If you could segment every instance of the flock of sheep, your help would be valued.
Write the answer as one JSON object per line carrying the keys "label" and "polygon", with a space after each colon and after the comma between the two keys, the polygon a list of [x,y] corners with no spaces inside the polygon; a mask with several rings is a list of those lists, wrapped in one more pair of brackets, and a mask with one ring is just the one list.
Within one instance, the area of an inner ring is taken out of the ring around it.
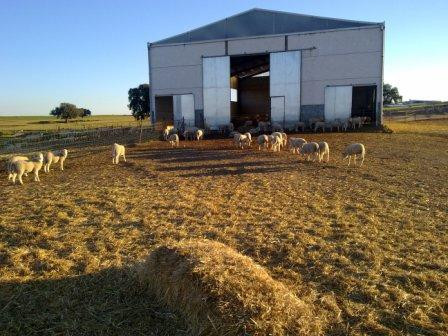
{"label": "flock of sheep", "polygon": [[[294,137],[288,138],[279,125],[260,122],[256,128],[244,133],[237,132],[233,130],[233,124],[225,125],[220,129],[229,131],[235,145],[238,148],[250,147],[252,143],[252,137],[253,133],[259,133],[260,131],[269,129],[274,130],[270,135],[264,134],[258,135],[257,139],[258,149],[264,149],[276,152],[288,146],[290,151],[306,157],[307,161],[311,160],[320,162],[322,161],[329,162],[330,148],[327,142],[308,142],[304,139]],[[349,167],[352,157],[355,166],[358,155],[361,160],[360,167],[364,160],[366,151],[364,145],[360,143],[352,143],[345,148],[342,153],[343,159],[348,159]],[[179,147],[179,140],[178,130],[169,125],[163,132],[163,138],[170,143],[172,147]],[[202,140],[204,135],[204,130],[194,127],[187,127],[182,134],[185,140]],[[310,120],[311,129],[317,130],[320,126],[325,131],[324,125],[339,125],[340,121],[325,122],[317,120]],[[343,129],[349,126],[354,128],[361,127],[365,120],[361,117],[347,119]],[[296,132],[300,128],[304,128],[304,123],[300,122],[295,127]]]}
{"label": "flock of sheep", "polygon": [[[260,122],[256,130],[258,132],[268,126],[274,131],[270,135],[264,134],[259,134],[257,138],[258,150],[264,149],[276,152],[288,146],[290,151],[303,156],[308,161],[328,162],[330,155],[330,148],[327,142],[308,142],[302,138],[292,137],[288,139],[288,135],[281,130],[279,125],[270,125]],[[44,172],[48,173],[52,163],[60,163],[60,169],[64,171],[64,162],[68,155],[68,151],[65,149],[56,151],[48,151],[45,156],[41,153],[31,159],[25,156],[14,156],[7,161],[6,169],[8,174],[8,180],[11,180],[15,184],[17,178],[20,184],[23,184],[22,176],[33,172],[35,181],[40,181],[39,172],[44,166]],[[360,167],[363,163],[366,151],[364,145],[360,143],[352,143],[345,148],[342,153],[343,159],[348,159],[348,165],[350,166],[351,158],[354,158],[354,166],[358,155],[361,159]],[[249,132],[243,133],[233,131],[233,125],[226,125],[226,128],[233,139],[234,144],[238,148],[250,147],[252,143],[252,128]],[[163,133],[164,139],[170,143],[172,147],[179,147],[179,138],[178,131],[172,127],[167,127]],[[187,127],[182,134],[186,140],[201,140],[204,136],[204,130],[194,127]],[[112,147],[112,164],[118,164],[121,156],[126,163],[125,151],[125,147],[115,143]],[[346,122],[350,125],[356,125],[361,126],[363,121],[359,118],[350,118],[353,119]],[[319,123],[329,124],[326,122],[318,121],[314,121],[314,130],[324,126]],[[296,128],[302,127],[302,123],[299,123]]]}

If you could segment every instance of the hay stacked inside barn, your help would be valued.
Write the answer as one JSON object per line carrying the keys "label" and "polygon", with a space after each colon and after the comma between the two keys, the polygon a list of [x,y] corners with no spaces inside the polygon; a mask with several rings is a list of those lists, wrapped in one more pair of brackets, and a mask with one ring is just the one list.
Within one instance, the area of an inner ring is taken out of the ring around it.
{"label": "hay stacked inside barn", "polygon": [[273,279],[264,268],[258,265],[250,258],[243,255],[223,244],[208,240],[190,240],[154,249],[140,269],[140,280],[149,286],[149,290],[170,308],[182,315],[189,327],[192,335],[315,335],[320,334],[322,321],[318,322],[312,311],[311,307],[299,299],[282,283]]}

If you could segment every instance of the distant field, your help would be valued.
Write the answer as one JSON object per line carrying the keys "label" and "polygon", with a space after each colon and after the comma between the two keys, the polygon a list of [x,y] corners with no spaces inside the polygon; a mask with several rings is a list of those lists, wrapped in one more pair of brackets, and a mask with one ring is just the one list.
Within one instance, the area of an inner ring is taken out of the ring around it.
{"label": "distant field", "polygon": [[93,116],[81,119],[77,119],[66,123],[62,120],[49,116],[28,116],[0,117],[0,131],[5,135],[9,135],[22,130],[25,131],[56,131],[59,129],[69,129],[92,128],[108,126],[137,125],[134,119],[130,114],[129,116],[121,115],[101,115],[97,116]]}
{"label": "distant field", "polygon": [[[13,185],[3,175],[0,184],[0,335],[189,335],[181,316],[167,308],[138,283],[133,270],[155,247],[192,238],[206,238],[223,243],[251,258],[315,311],[316,320],[321,321],[325,336],[386,335],[391,336],[412,335],[439,336],[448,335],[448,154],[447,150],[448,120],[426,121],[388,124],[394,133],[369,132],[307,133],[298,135],[310,141],[328,141],[331,151],[330,163],[307,162],[285,150],[275,153],[254,149],[236,150],[229,139],[181,142],[179,148],[172,150],[167,142],[153,141],[128,148],[126,164],[112,165],[109,148],[87,148],[69,153],[63,173],[54,166],[49,174],[42,172],[40,184],[26,176],[23,186]],[[367,157],[362,168],[347,167],[340,154],[345,145],[352,142],[361,142],[366,145]]]}

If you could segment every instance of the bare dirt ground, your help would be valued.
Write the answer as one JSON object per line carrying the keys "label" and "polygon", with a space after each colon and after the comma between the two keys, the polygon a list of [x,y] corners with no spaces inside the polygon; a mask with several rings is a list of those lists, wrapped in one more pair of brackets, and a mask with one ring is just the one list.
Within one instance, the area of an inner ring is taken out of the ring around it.
{"label": "bare dirt ground", "polygon": [[[273,278],[283,282],[300,298],[315,305],[321,311],[316,317],[326,321],[326,335],[447,335],[448,328],[448,120],[410,123],[392,134],[363,132],[301,135],[308,140],[327,140],[332,152],[329,163],[305,162],[289,152],[276,153],[233,149],[229,140],[207,140],[200,142],[181,142],[180,149],[170,149],[167,143],[153,142],[128,149],[128,162],[112,166],[109,149],[92,152],[80,151],[67,159],[65,172],[60,172],[54,165],[50,174],[41,173],[41,183],[34,182],[28,176],[23,187],[11,185],[4,177],[0,182],[0,335],[187,335],[186,328],[182,321],[139,287],[132,268],[156,246],[174,240],[203,237],[227,244],[266,268]],[[347,167],[339,155],[344,146],[354,141],[365,143],[367,150],[365,165],[360,168]]]}

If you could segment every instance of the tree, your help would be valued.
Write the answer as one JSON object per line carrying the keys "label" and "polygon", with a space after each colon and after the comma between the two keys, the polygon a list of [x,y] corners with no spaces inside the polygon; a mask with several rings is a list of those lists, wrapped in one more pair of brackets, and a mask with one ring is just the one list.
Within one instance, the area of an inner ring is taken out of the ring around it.
{"label": "tree", "polygon": [[68,103],[61,103],[61,104],[50,112],[50,115],[56,116],[57,118],[64,119],[66,123],[67,123],[69,119],[74,119],[79,117],[83,114],[82,113],[81,109],[77,108],[76,105]]}
{"label": "tree", "polygon": [[140,84],[137,88],[133,88],[129,89],[128,93],[128,97],[129,103],[128,108],[133,112],[131,112],[133,116],[136,120],[140,122],[140,141],[141,143],[142,131],[142,124],[145,119],[149,118],[150,114],[149,105],[149,84]]}
{"label": "tree", "polygon": [[389,104],[398,103],[402,101],[402,96],[400,95],[397,87],[392,87],[392,85],[388,84],[384,84],[383,87],[383,103],[385,104]]}
{"label": "tree", "polygon": [[89,110],[84,108],[80,108],[81,112],[81,116],[82,118],[86,117],[91,116],[92,112]]}

